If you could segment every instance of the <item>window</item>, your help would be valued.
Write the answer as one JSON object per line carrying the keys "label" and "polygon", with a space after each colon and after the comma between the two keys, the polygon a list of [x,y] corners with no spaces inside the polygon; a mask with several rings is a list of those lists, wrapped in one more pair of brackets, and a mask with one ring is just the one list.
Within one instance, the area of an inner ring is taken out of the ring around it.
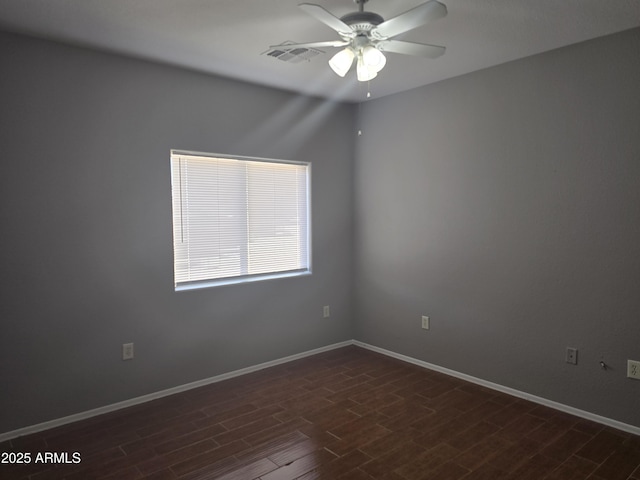
{"label": "window", "polygon": [[175,288],[179,290],[310,273],[310,163],[305,163],[176,151],[171,151]]}

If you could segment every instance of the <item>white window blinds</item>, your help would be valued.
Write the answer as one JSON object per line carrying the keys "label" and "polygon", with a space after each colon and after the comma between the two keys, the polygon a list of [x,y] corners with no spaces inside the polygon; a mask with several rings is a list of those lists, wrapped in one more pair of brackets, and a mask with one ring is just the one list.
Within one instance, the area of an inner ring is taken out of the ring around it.
{"label": "white window blinds", "polygon": [[265,278],[273,275],[308,273],[310,269],[309,198],[310,164],[267,160],[171,152],[172,173],[174,268],[176,289],[183,287],[204,286]]}

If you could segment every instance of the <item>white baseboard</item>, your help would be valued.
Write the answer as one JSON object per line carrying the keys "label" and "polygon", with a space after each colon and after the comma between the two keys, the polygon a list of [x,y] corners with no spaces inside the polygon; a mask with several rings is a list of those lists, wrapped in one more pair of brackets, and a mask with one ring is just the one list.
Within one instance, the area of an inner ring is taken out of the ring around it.
{"label": "white baseboard", "polygon": [[485,387],[539,404],[567,413],[627,432],[640,436],[640,427],[634,426],[569,406],[498,384],[481,379],[420,360],[400,354],[378,347],[354,340],[352,344],[360,347],[391,357],[425,368],[432,370],[451,376]]}
{"label": "white baseboard", "polygon": [[349,340],[289,356],[190,383],[94,409],[0,434],[0,442],[26,435],[35,433],[96,416],[189,390],[225,380],[324,352],[351,345],[360,347],[428,369],[458,378],[466,381],[558,410],[633,434],[640,435],[640,427],[627,424],[543,398],[439,366],[362,342],[355,340]]}
{"label": "white baseboard", "polygon": [[353,345],[353,340],[346,341],[300,353],[223,374],[138,397],[79,413],[0,434],[0,442],[50,429],[56,427],[93,417],[171,395],[221,381],[306,357],[346,346]]}

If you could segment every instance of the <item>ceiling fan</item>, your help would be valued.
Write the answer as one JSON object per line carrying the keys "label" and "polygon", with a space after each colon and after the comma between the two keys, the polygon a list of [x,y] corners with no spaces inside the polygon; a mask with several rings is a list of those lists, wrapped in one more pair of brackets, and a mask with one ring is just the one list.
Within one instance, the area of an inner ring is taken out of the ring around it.
{"label": "ceiling fan", "polygon": [[294,44],[286,44],[287,49],[306,48],[345,47],[329,60],[329,65],[337,75],[344,77],[350,69],[355,59],[357,78],[360,82],[373,79],[386,64],[386,58],[382,52],[390,52],[432,58],[436,58],[445,53],[445,47],[397,40],[392,39],[396,36],[447,15],[447,7],[436,0],[430,0],[386,21],[379,15],[373,12],[364,11],[364,4],[369,0],[353,0],[359,7],[359,11],[347,14],[338,18],[319,5],[307,3],[303,3],[299,5],[305,12],[330,27],[338,33],[340,40]]}

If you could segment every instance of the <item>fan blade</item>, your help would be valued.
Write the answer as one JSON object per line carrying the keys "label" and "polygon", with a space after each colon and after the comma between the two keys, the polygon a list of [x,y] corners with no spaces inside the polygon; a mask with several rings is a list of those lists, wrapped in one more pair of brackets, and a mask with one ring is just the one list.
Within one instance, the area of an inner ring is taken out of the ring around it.
{"label": "fan blade", "polygon": [[271,49],[289,50],[297,48],[314,48],[337,47],[341,47],[349,45],[348,41],[335,40],[337,41],[312,42],[308,43],[285,44],[277,45],[268,47]]}
{"label": "fan blade", "polygon": [[378,49],[385,52],[390,52],[408,55],[420,56],[428,58],[437,58],[445,53],[445,47],[432,45],[409,42],[394,40],[387,40],[377,45]]}
{"label": "fan blade", "polygon": [[313,4],[303,3],[298,6],[307,13],[339,33],[348,36],[352,36],[353,34],[351,27],[319,5]]}
{"label": "fan blade", "polygon": [[384,22],[372,29],[373,36],[380,38],[387,38],[395,36],[413,29],[425,24],[425,23],[439,19],[447,15],[447,9],[445,5],[435,0],[431,0]]}

